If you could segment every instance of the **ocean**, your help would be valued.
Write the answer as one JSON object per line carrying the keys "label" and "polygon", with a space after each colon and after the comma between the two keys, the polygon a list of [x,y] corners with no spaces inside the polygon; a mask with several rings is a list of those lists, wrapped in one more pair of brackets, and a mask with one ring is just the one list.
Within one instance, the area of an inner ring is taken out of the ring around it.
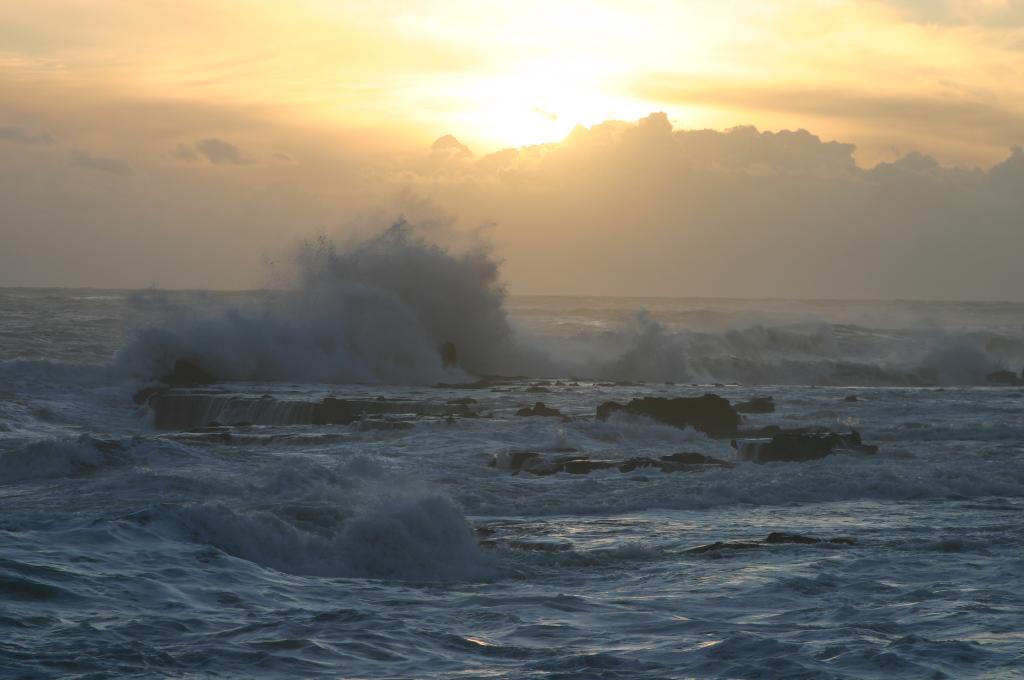
{"label": "ocean", "polygon": [[[482,255],[453,260],[441,251],[409,246],[405,267],[383,267],[365,253],[336,271],[340,255],[292,291],[218,292],[0,289],[0,678],[1024,678],[1024,387],[1015,383],[1024,364],[1024,303],[984,303],[505,297]],[[759,463],[743,459],[731,441],[622,410],[598,420],[598,405],[644,397],[696,397],[711,392],[737,404],[771,396],[774,412],[744,414],[741,429],[816,427],[859,434],[879,452],[839,451],[814,460]],[[535,474],[510,462],[526,452],[543,461],[655,459],[685,451],[723,462],[667,471],[651,465]],[[178,359],[192,360],[211,379],[132,398],[170,372]],[[440,342],[451,343],[456,360],[446,367],[437,353]],[[516,415],[539,401],[558,415]]]}

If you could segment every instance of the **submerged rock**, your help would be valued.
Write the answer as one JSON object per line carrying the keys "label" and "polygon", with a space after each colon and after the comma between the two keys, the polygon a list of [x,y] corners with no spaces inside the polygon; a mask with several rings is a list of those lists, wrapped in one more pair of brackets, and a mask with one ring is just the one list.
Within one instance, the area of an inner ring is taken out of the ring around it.
{"label": "submerged rock", "polygon": [[775,404],[772,396],[766,397],[756,397],[746,402],[739,403],[735,406],[735,410],[740,413],[751,414],[775,413]]}
{"label": "submerged rock", "polygon": [[522,417],[561,417],[562,415],[558,409],[548,407],[542,402],[537,402],[531,407],[525,407],[518,410],[515,415]]}
{"label": "submerged rock", "polygon": [[[153,411],[155,427],[159,429],[186,429],[209,426],[213,422],[237,427],[242,424],[269,425],[346,425],[369,418],[389,415],[406,419],[422,416],[443,417],[452,413],[453,408],[446,404],[392,400],[353,400],[328,397],[318,401],[292,400],[218,393],[194,393],[182,390],[168,389],[148,397],[148,405]],[[390,424],[382,427],[394,429],[404,426]],[[466,417],[471,413],[466,406],[466,412],[455,414]]]}
{"label": "submerged rock", "polygon": [[680,427],[692,427],[713,437],[721,438],[734,436],[741,421],[740,415],[727,399],[712,394],[706,394],[700,397],[665,398],[657,397],[647,397],[635,399],[624,405],[611,401],[598,405],[596,416],[598,420],[605,420],[612,414],[620,411],[649,417],[659,422]]}
{"label": "submerged rock", "polygon": [[808,544],[816,544],[825,543],[849,545],[854,545],[857,541],[848,537],[840,537],[827,539],[823,539],[804,535],[779,532],[773,532],[768,535],[764,542],[771,544],[783,544],[787,543]]}
{"label": "submerged rock", "polygon": [[684,552],[694,554],[716,554],[728,551],[757,549],[779,544],[855,545],[856,540],[846,537],[840,537],[824,539],[797,534],[774,532],[761,541],[720,541],[691,548]]}
{"label": "submerged rock", "polygon": [[859,433],[855,431],[842,434],[828,431],[810,430],[795,430],[793,431],[780,431],[769,438],[747,439],[733,443],[741,458],[758,463],[777,462],[802,462],[823,458],[837,451],[846,451],[869,454],[877,453],[877,446],[863,444]]}
{"label": "submerged rock", "polygon": [[620,461],[604,460],[593,460],[586,456],[575,456],[552,459],[546,459],[538,452],[516,452],[496,455],[491,461],[490,466],[510,470],[515,473],[524,472],[539,476],[545,476],[563,472],[574,474],[587,474],[595,470],[616,469],[621,472],[626,473],[645,468],[656,469],[664,473],[680,471],[693,472],[703,472],[707,467],[728,468],[735,467],[732,463],[696,453],[677,453],[656,458],[646,457],[635,457]]}

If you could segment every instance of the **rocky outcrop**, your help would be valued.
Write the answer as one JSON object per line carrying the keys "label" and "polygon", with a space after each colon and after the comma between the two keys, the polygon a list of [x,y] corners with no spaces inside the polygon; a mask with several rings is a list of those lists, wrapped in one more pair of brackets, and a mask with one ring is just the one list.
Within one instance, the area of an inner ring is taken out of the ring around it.
{"label": "rocky outcrop", "polygon": [[710,554],[714,556],[723,556],[733,551],[758,549],[779,544],[815,544],[831,546],[846,545],[855,545],[857,541],[848,537],[840,537],[825,539],[797,534],[773,532],[763,540],[739,541],[720,541],[691,548],[685,551],[691,554]]}
{"label": "rocky outcrop", "polygon": [[735,408],[724,398],[711,394],[698,397],[667,398],[653,397],[636,398],[624,405],[611,401],[601,404],[597,409],[596,417],[603,421],[616,412],[622,412],[649,417],[659,422],[679,427],[692,427],[713,437],[725,438],[735,436],[741,419]]}
{"label": "rocky outcrop", "polygon": [[756,397],[748,401],[740,403],[735,406],[736,411],[743,414],[762,414],[775,412],[775,403],[771,396],[765,397]]}
{"label": "rocky outcrop", "polygon": [[846,537],[842,537],[827,539],[823,539],[804,535],[778,532],[774,532],[769,534],[765,540],[766,543],[771,544],[798,543],[796,544],[818,544],[825,543],[849,545],[854,545],[856,540]]}
{"label": "rocky outcrop", "polygon": [[523,407],[516,412],[516,415],[522,417],[562,417],[561,412],[557,409],[546,406],[543,402],[537,402],[531,407]]}
{"label": "rocky outcrop", "polygon": [[990,384],[1008,386],[1024,386],[1024,371],[1019,375],[1011,371],[1005,370],[1000,370],[989,374],[985,377]]}
{"label": "rocky outcrop", "polygon": [[614,469],[624,473],[640,469],[658,470],[664,473],[679,472],[701,472],[708,468],[729,468],[734,467],[732,463],[697,453],[677,453],[657,458],[645,457],[637,457],[621,460],[593,459],[582,455],[565,456],[549,459],[537,452],[517,452],[495,456],[490,466],[509,470],[515,473],[523,472],[539,476],[546,476],[562,472],[570,474],[587,474],[596,470]]}
{"label": "rocky outcrop", "polygon": [[190,388],[206,386],[217,382],[217,377],[211,373],[205,370],[193,361],[185,359],[179,359],[174,362],[172,370],[159,379],[161,384],[148,386],[141,389],[134,393],[133,400],[136,404],[148,404],[154,396],[164,394],[171,388]]}
{"label": "rocky outcrop", "polygon": [[872,454],[877,452],[877,446],[863,444],[859,433],[855,431],[843,434],[826,431],[805,429],[804,430],[779,431],[768,437],[738,440],[733,443],[741,458],[758,463],[779,462],[803,462],[823,458],[838,451]]}
{"label": "rocky outcrop", "polygon": [[[182,430],[207,427],[213,424],[224,426],[263,425],[345,425],[371,418],[387,416],[406,419],[425,416],[439,417],[457,415],[467,417],[475,415],[468,406],[394,400],[353,400],[330,397],[317,401],[277,399],[267,395],[256,397],[233,394],[192,392],[171,389],[154,394],[147,399],[157,428]],[[381,426],[393,429],[401,426],[387,425]]]}

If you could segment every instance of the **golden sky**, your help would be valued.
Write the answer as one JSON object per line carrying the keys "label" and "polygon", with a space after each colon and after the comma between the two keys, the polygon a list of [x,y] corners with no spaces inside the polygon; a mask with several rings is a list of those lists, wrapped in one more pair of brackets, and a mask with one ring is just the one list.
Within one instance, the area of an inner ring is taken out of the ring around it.
{"label": "golden sky", "polygon": [[0,85],[61,108],[71,99],[104,98],[208,106],[342,130],[366,130],[398,140],[429,141],[447,132],[481,151],[561,139],[577,124],[590,125],[608,119],[635,120],[652,111],[665,111],[677,128],[721,128],[749,123],[764,129],[807,128],[824,137],[856,143],[861,164],[893,159],[911,150],[925,151],[950,164],[989,165],[1001,159],[1010,145],[1024,142],[1024,2],[1017,0],[812,0],[543,1],[491,2],[478,0],[349,2],[341,0],[0,0]]}
{"label": "golden sky", "polygon": [[569,294],[1022,299],[1024,235],[1024,147],[1024,0],[516,0],[433,0],[0,0],[0,285],[243,288],[269,284],[260,262],[276,262],[303,237],[376,229],[399,216],[476,233],[481,227],[504,262],[502,273],[513,292]]}

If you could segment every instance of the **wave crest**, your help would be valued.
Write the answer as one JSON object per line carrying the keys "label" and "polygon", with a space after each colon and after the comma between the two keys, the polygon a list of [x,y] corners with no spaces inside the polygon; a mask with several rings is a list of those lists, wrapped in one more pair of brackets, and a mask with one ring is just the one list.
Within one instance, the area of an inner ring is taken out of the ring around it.
{"label": "wave crest", "polygon": [[[218,316],[180,319],[164,328],[148,328],[136,334],[121,350],[116,363],[133,377],[146,379],[168,374],[177,359],[187,358],[218,379],[336,383],[424,384],[465,380],[467,375],[500,372],[514,366],[517,349],[503,306],[505,292],[499,280],[499,264],[482,245],[456,254],[422,238],[411,225],[402,219],[381,234],[341,249],[325,238],[305,244],[298,257],[300,273],[297,287],[260,308],[234,308]],[[458,365],[445,366],[439,349],[448,342],[455,346]]]}

